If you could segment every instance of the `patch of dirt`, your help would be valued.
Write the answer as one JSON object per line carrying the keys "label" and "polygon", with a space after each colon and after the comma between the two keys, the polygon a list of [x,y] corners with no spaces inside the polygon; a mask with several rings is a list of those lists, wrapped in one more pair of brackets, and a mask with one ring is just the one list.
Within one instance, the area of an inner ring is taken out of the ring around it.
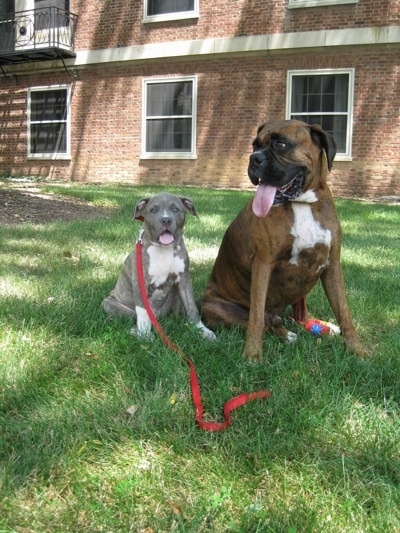
{"label": "patch of dirt", "polygon": [[24,187],[7,186],[0,185],[0,226],[5,225],[18,225],[26,223],[35,224],[42,224],[54,222],[70,222],[78,220],[92,220],[96,218],[110,218],[115,210],[112,208],[104,208],[92,205],[78,200],[57,195],[42,193],[39,187],[32,186]]}

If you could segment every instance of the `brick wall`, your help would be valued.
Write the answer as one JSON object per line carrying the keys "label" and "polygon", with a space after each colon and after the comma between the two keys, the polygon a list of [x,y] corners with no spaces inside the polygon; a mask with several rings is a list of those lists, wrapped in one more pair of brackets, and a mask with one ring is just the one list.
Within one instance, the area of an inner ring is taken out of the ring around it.
{"label": "brick wall", "polygon": [[[0,80],[0,114],[3,126],[0,132],[0,141],[4,147],[0,155],[0,173],[47,176],[56,179],[83,181],[116,181],[134,183],[154,183],[200,185],[220,187],[251,187],[247,174],[247,161],[257,126],[267,119],[283,118],[285,114],[286,74],[288,69],[306,69],[356,67],[353,142],[353,160],[349,162],[335,162],[331,180],[334,194],[342,196],[379,196],[400,193],[400,90],[400,69],[397,49],[386,47],[381,49],[357,47],[356,51],[349,49],[338,55],[331,51],[303,54],[271,54],[263,57],[220,59],[185,62],[171,62],[109,67],[99,66],[82,70],[79,79],[72,84],[72,161],[26,161],[26,100],[28,87],[72,82],[65,73],[21,76],[16,84],[9,80]],[[188,161],[140,160],[142,97],[142,76],[174,76],[198,74],[197,159]]]}
{"label": "brick wall", "polygon": [[253,0],[200,0],[200,17],[192,19],[143,24],[143,0],[102,0],[98,1],[78,0],[71,0],[71,11],[79,16],[78,29],[76,37],[76,50],[111,48],[140,44],[184,40],[270,34],[289,32],[325,30],[343,28],[371,27],[395,25],[399,25],[399,6],[397,1],[389,0],[361,0],[357,3],[306,9],[288,9],[288,0],[257,1]]}

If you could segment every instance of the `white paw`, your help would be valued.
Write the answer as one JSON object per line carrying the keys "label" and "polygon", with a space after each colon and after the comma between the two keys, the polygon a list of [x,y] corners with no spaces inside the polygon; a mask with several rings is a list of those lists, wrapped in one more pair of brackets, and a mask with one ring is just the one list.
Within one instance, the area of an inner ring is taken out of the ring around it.
{"label": "white paw", "polygon": [[155,338],[151,330],[145,329],[140,330],[138,327],[134,326],[130,329],[130,334],[133,336],[146,341],[149,342],[153,342]]}
{"label": "white paw", "polygon": [[290,331],[287,332],[286,340],[286,344],[294,344],[297,340],[297,334]]}
{"label": "white paw", "polygon": [[131,329],[131,334],[144,339],[150,340],[154,337],[151,332],[152,326],[147,311],[143,308],[139,306],[136,306],[135,309],[137,317],[136,326]]}
{"label": "white paw", "polygon": [[200,323],[196,324],[196,328],[200,329],[203,337],[209,340],[210,340],[214,341],[217,338],[213,331],[212,331],[205,326],[202,322],[198,322]]}
{"label": "white paw", "polygon": [[326,324],[330,329],[329,335],[339,335],[341,334],[341,330],[340,327],[332,323],[327,322]]}

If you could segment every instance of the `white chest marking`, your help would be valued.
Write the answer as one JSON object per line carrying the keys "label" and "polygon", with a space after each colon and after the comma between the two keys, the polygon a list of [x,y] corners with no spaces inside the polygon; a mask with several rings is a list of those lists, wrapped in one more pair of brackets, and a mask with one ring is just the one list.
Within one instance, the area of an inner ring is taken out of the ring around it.
{"label": "white chest marking", "polygon": [[315,193],[312,189],[311,189],[301,194],[296,198],[290,201],[294,202],[309,203],[313,203],[318,201],[318,199]]}
{"label": "white chest marking", "polygon": [[[296,203],[292,202],[292,207],[294,214],[294,223],[290,233],[294,236],[294,240],[292,248],[292,254],[289,263],[294,265],[298,265],[298,259],[301,251],[308,248],[312,248],[317,244],[325,244],[329,249],[331,242],[331,231],[322,227],[318,221],[317,222],[313,216],[311,206],[307,203]],[[322,268],[324,264],[319,267]]]}
{"label": "white chest marking", "polygon": [[185,270],[185,263],[183,259],[177,255],[175,250],[171,247],[165,247],[152,245],[148,248],[149,260],[149,268],[148,272],[150,276],[150,283],[160,287],[167,279],[169,274],[176,274],[177,276]]}

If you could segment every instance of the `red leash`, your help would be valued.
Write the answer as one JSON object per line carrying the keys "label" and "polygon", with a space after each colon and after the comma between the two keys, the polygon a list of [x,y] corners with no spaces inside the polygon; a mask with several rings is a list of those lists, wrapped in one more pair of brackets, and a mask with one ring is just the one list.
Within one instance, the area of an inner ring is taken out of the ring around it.
{"label": "red leash", "polygon": [[328,335],[332,334],[332,324],[324,321],[313,318],[307,318],[308,314],[304,297],[297,302],[292,305],[292,319],[297,323],[305,328],[309,332],[313,335],[319,337],[324,335]]}
{"label": "red leash", "polygon": [[203,420],[204,409],[203,408],[199,385],[195,368],[191,360],[187,358],[177,345],[171,342],[158,322],[150,306],[147,295],[147,291],[144,278],[142,256],[142,242],[140,237],[136,244],[136,265],[137,269],[139,286],[144,304],[146,310],[153,326],[156,330],[166,345],[177,353],[185,360],[189,367],[190,371],[190,382],[193,402],[196,410],[195,418],[198,425],[202,430],[216,432],[228,428],[232,423],[230,413],[234,410],[248,402],[255,399],[266,399],[271,396],[271,392],[267,390],[263,390],[252,393],[238,395],[226,402],[223,408],[224,422],[207,422]]}

